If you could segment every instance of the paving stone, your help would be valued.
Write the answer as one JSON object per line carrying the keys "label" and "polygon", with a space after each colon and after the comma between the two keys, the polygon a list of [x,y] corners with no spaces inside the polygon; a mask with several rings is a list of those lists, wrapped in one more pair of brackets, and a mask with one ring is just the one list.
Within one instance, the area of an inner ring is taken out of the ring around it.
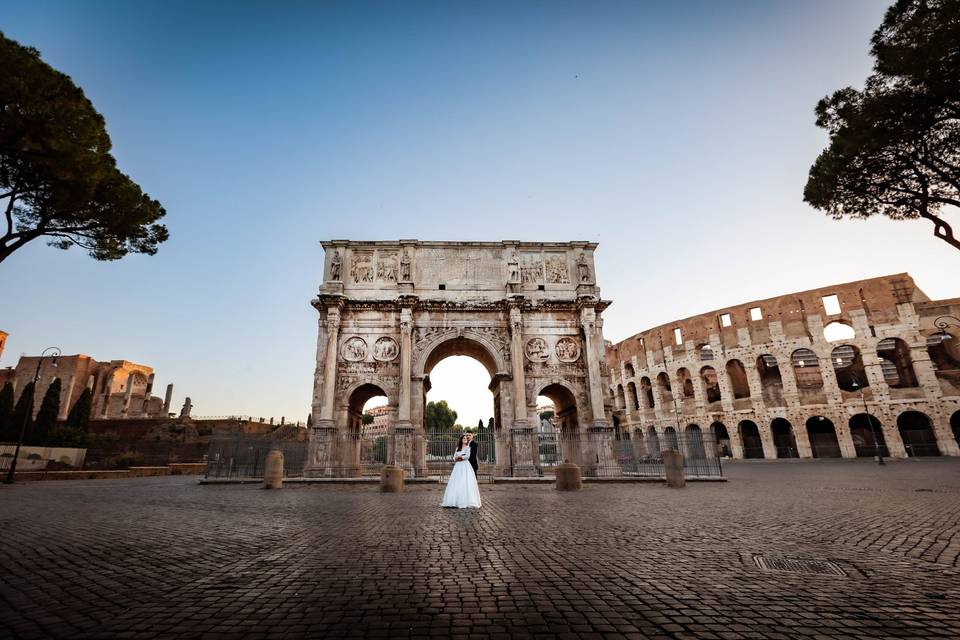
{"label": "paving stone", "polygon": [[[442,488],[418,484],[399,494],[380,494],[374,486],[288,486],[270,493],[251,486],[200,486],[185,476],[85,482],[42,482],[0,487],[0,637],[143,638],[445,637],[482,638],[899,638],[960,637],[960,459],[894,461],[882,468],[860,461],[725,465],[728,484],[690,484],[680,491],[649,484],[587,485],[581,493],[558,493],[548,486],[483,485],[484,509],[464,512],[439,509]],[[759,569],[754,555],[835,561],[848,573],[847,577]],[[453,570],[464,559],[474,568],[468,573]]]}

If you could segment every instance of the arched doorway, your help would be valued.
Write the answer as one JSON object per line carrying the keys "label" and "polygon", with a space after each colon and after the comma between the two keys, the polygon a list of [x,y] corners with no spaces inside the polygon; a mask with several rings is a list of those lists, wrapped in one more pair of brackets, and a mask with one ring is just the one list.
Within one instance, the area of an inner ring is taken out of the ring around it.
{"label": "arched doorway", "polygon": [[[340,475],[348,476],[379,473],[379,467],[387,462],[390,455],[388,441],[391,408],[388,403],[387,394],[379,385],[364,382],[351,391],[346,404],[348,431],[342,437],[341,445],[343,469],[339,470]],[[377,411],[381,407],[385,408],[386,412]],[[384,420],[377,420],[382,416]]]}
{"label": "arched doorway", "polygon": [[958,445],[960,445],[960,409],[951,415],[950,422],[951,427],[954,438]]}
{"label": "arched doorway", "polygon": [[[481,475],[494,474],[499,450],[506,450],[507,444],[499,427],[502,423],[501,386],[497,373],[505,365],[494,350],[474,336],[456,335],[438,341],[425,350],[421,363],[414,363],[414,371],[422,369],[421,398],[413,412],[417,437],[415,441],[415,459],[418,465],[418,475],[446,475],[460,436],[466,431],[474,432]],[[454,412],[452,424],[448,416],[444,421],[439,403],[446,401],[449,410]],[[481,419],[485,426],[480,428]]]}
{"label": "arched doorway", "polygon": [[449,355],[428,363],[429,369],[423,378],[423,422],[421,435],[425,441],[425,453],[428,475],[444,477],[452,470],[450,464],[462,434],[469,432],[473,434],[473,440],[477,445],[478,475],[488,475],[493,473],[496,460],[496,446],[494,438],[494,400],[490,390],[491,377],[488,369],[475,357],[468,355]]}
{"label": "arched doorway", "polygon": [[861,413],[849,418],[849,428],[857,457],[889,456],[881,424],[877,417],[865,413]]}
{"label": "arched doorway", "polygon": [[753,421],[745,420],[739,423],[739,429],[743,450],[743,457],[747,459],[764,459],[764,454],[762,440],[757,426]]}
{"label": "arched doorway", "polygon": [[842,457],[842,455],[834,424],[827,418],[823,416],[815,416],[808,419],[806,423],[806,427],[811,448],[811,453],[814,458],[837,458]]}
{"label": "arched doorway", "polygon": [[647,440],[648,454],[652,459],[656,460],[660,458],[661,452],[661,447],[659,437],[655,427],[650,426],[648,430]]}
{"label": "arched doorway", "polygon": [[554,408],[554,434],[539,434],[537,444],[537,464],[539,469],[568,461],[582,466],[582,435],[575,397],[569,388],[560,383],[555,382],[545,386],[537,395],[548,399]]}
{"label": "arched doorway", "polygon": [[719,456],[724,457],[732,457],[732,450],[730,444],[730,438],[727,430],[724,424],[720,422],[713,422],[710,427],[715,445]]}
{"label": "arched doorway", "polygon": [[915,411],[907,411],[898,416],[897,421],[898,429],[908,457],[937,456],[941,455],[930,419],[925,414]]}
{"label": "arched doorway", "polygon": [[797,458],[799,455],[795,437],[791,423],[787,420],[783,418],[775,418],[771,423],[771,430],[776,451],[777,458]]}
{"label": "arched doorway", "polygon": [[695,460],[700,460],[705,459],[707,455],[702,432],[699,426],[695,424],[690,424],[685,429],[685,453],[687,458]]}

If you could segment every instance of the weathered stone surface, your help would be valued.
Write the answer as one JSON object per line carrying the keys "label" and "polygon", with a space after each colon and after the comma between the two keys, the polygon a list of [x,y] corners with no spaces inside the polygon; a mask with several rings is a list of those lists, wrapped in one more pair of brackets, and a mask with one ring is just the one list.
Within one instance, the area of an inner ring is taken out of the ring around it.
{"label": "weathered stone surface", "polygon": [[313,423],[305,473],[309,476],[352,476],[361,473],[361,410],[370,397],[386,396],[389,443],[387,462],[403,467],[411,478],[426,474],[424,399],[433,366],[448,355],[467,355],[475,358],[489,370],[495,409],[494,441],[498,460],[510,460],[512,475],[536,474],[531,425],[539,424],[535,399],[541,394],[554,400],[561,432],[584,435],[589,428],[610,426],[601,314],[610,302],[601,300],[593,262],[594,243],[464,242],[427,242],[403,240],[395,242],[325,241],[325,280],[313,305],[320,313],[313,401]]}
{"label": "weathered stone surface", "polygon": [[274,449],[268,452],[265,460],[264,479],[264,489],[280,489],[283,487],[284,467],[284,456],[282,451]]}
{"label": "weathered stone surface", "polygon": [[578,465],[571,463],[562,463],[557,466],[555,471],[556,477],[556,489],[559,491],[580,491],[583,487],[581,471]]}
{"label": "weathered stone surface", "polygon": [[682,453],[672,450],[664,450],[661,454],[663,462],[666,481],[667,486],[673,488],[681,488],[686,486],[686,481],[684,473],[684,463]]}
{"label": "weathered stone surface", "polygon": [[385,465],[381,473],[381,480],[380,487],[382,492],[387,493],[397,493],[404,490],[404,470],[402,467],[393,465]]}
{"label": "weathered stone surface", "polygon": [[[721,454],[740,457],[870,457],[876,455],[878,441],[892,457],[960,454],[960,322],[946,318],[947,341],[935,322],[944,316],[960,317],[960,298],[931,301],[906,274],[896,274],[744,303],[655,327],[609,347],[605,354],[615,406],[613,414],[622,430],[630,433],[638,449],[653,451],[676,427],[678,409],[684,434],[720,434]],[[837,338],[831,330],[841,328],[849,335]],[[827,308],[834,296],[839,309]]]}

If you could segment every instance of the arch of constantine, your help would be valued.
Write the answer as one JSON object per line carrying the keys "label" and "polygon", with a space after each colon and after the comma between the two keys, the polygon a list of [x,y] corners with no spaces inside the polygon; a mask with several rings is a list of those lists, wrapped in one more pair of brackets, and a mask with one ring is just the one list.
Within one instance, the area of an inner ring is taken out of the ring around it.
{"label": "arch of constantine", "polygon": [[386,396],[389,416],[387,462],[403,466],[411,476],[426,475],[424,413],[433,365],[451,355],[470,355],[486,367],[494,400],[494,438],[498,475],[534,475],[536,463],[535,427],[538,423],[536,400],[541,394],[554,400],[561,431],[581,437],[586,444],[578,454],[580,464],[603,466],[612,462],[612,402],[607,377],[601,314],[610,302],[602,300],[596,283],[594,261],[595,243],[465,242],[426,242],[414,240],[363,242],[338,240],[322,242],[325,252],[324,281],[313,304],[320,315],[312,411],[314,420],[303,473],[313,477],[358,475],[360,471],[360,432],[363,406],[371,397]]}

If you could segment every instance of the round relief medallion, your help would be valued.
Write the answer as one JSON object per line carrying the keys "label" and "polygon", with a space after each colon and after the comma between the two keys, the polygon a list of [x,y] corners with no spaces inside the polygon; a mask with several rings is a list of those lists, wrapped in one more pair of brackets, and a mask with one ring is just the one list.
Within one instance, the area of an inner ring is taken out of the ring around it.
{"label": "round relief medallion", "polygon": [[367,344],[362,338],[354,336],[350,338],[343,343],[341,350],[341,354],[344,359],[348,361],[360,361],[366,358],[367,352]]}
{"label": "round relief medallion", "polygon": [[568,337],[559,339],[556,345],[555,350],[558,359],[563,362],[572,362],[578,360],[580,353],[580,348],[578,343],[575,339]]}
{"label": "round relief medallion", "polygon": [[543,362],[547,360],[549,356],[549,352],[547,344],[543,338],[536,337],[530,339],[526,344],[525,350],[527,358],[534,362]]}
{"label": "round relief medallion", "polygon": [[399,354],[399,347],[397,343],[393,338],[384,336],[377,339],[373,348],[373,355],[376,360],[388,362],[394,360]]}

